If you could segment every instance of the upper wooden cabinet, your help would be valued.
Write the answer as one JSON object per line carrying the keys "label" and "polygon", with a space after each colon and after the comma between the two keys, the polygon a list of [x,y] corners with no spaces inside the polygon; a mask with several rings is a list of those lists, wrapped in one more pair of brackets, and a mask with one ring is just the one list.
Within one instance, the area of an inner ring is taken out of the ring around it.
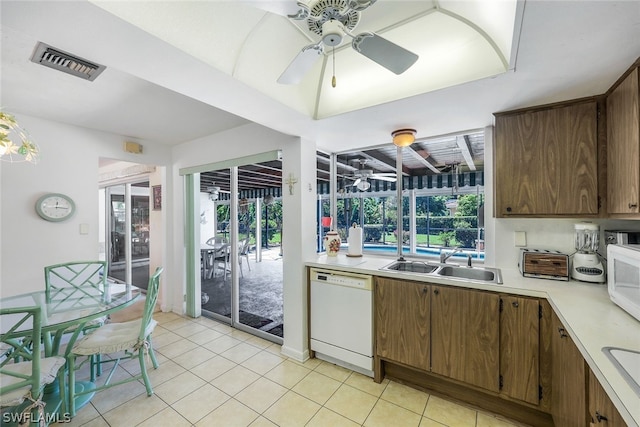
{"label": "upper wooden cabinet", "polygon": [[618,214],[635,215],[639,214],[640,194],[640,113],[639,100],[640,96],[639,73],[637,66],[611,91],[606,100],[607,118],[607,184],[608,214]]}
{"label": "upper wooden cabinet", "polygon": [[554,216],[593,217],[598,214],[598,106],[594,97],[569,103],[509,112],[496,113],[494,159],[495,217],[519,216],[532,217]]}

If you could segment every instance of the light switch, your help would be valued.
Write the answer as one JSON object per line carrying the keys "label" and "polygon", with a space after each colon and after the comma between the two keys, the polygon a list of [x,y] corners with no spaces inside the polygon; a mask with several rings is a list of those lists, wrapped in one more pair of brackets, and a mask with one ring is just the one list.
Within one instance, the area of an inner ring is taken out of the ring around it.
{"label": "light switch", "polygon": [[89,224],[83,223],[79,225],[80,230],[80,234],[82,235],[85,235],[89,233]]}
{"label": "light switch", "polygon": [[526,245],[526,232],[522,231],[516,231],[514,234],[514,245],[517,247],[525,247]]}

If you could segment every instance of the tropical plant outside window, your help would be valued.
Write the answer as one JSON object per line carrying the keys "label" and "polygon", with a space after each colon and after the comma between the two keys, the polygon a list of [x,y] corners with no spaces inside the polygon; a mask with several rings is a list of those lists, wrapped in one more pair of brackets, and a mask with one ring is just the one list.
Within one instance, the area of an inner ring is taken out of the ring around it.
{"label": "tropical plant outside window", "polygon": [[[403,150],[402,193],[402,230],[397,231],[397,195],[395,177],[396,148],[392,146],[370,148],[336,155],[337,174],[336,216],[333,220],[333,227],[345,243],[349,227],[354,223],[363,228],[364,252],[393,253],[397,252],[398,238],[402,239],[403,252],[422,256],[437,255],[442,249],[460,248],[477,258],[484,258],[484,228],[482,223],[484,199],[484,131],[477,131],[458,135],[453,135],[420,141]],[[322,178],[322,163],[318,161],[319,222],[331,215],[329,186]],[[320,227],[319,242],[329,227]],[[318,245],[319,252],[325,249]]]}

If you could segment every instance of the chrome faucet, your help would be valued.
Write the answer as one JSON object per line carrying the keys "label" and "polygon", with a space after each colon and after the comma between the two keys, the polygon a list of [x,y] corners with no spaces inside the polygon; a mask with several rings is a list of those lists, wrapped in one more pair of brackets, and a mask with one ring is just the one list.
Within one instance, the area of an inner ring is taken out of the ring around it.
{"label": "chrome faucet", "polygon": [[443,251],[441,251],[440,256],[440,263],[446,263],[447,259],[448,259],[456,253],[460,252],[463,250],[461,248],[457,247],[456,247],[448,254],[447,254]]}

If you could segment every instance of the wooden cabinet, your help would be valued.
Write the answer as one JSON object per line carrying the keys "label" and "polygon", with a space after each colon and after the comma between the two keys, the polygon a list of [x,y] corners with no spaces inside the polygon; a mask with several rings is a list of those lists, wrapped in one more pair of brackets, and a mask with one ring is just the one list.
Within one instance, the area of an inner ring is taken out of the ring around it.
{"label": "wooden cabinet", "polygon": [[593,372],[589,369],[589,413],[591,426],[616,427],[625,427],[627,426],[622,417],[613,404]]}
{"label": "wooden cabinet", "polygon": [[432,285],[431,340],[432,372],[492,391],[499,391],[499,294],[460,288]]}
{"label": "wooden cabinet", "polygon": [[598,108],[595,98],[546,107],[495,114],[494,180],[495,196],[495,217],[524,216],[560,216],[589,217],[598,215],[598,193],[597,130]]}
{"label": "wooden cabinet", "polygon": [[430,360],[430,285],[425,283],[397,280],[382,278],[377,278],[375,296],[376,346],[376,355],[399,363],[428,371]]}
{"label": "wooden cabinet", "polygon": [[640,97],[639,72],[636,66],[624,79],[606,98],[607,119],[607,201],[609,214],[638,214],[640,199]]}
{"label": "wooden cabinet", "polygon": [[553,354],[552,381],[553,398],[552,403],[552,415],[556,426],[571,427],[583,427],[587,425],[587,382],[585,361],[555,313],[552,321],[553,326],[552,335],[552,350]]}
{"label": "wooden cabinet", "polygon": [[538,405],[541,391],[540,370],[540,304],[538,299],[507,295],[502,295],[500,305],[500,374],[501,392],[510,397],[533,404]]}

